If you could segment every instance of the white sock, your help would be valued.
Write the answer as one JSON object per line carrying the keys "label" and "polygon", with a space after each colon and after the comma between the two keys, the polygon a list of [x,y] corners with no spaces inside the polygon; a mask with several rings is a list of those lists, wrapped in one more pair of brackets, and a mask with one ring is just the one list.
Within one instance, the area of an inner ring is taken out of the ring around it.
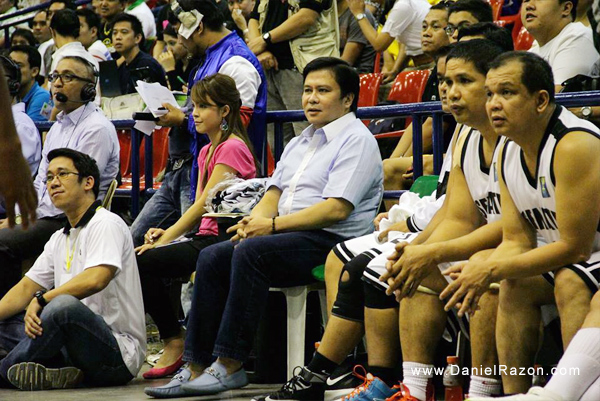
{"label": "white sock", "polygon": [[474,375],[470,377],[469,397],[487,398],[493,395],[499,395],[501,392],[501,386],[502,382],[499,379],[477,376]]}
{"label": "white sock", "polygon": [[599,378],[590,386],[580,399],[580,401],[596,401],[600,400],[600,378]]}
{"label": "white sock", "polygon": [[426,401],[426,392],[428,380],[433,377],[433,373],[434,365],[417,363],[415,362],[403,362],[403,384],[407,387],[410,392],[410,395],[421,401]]}
{"label": "white sock", "polygon": [[578,331],[572,340],[560,361],[552,378],[546,386],[547,389],[562,396],[563,400],[579,400],[591,384],[597,380],[600,375],[600,328],[586,328]]}

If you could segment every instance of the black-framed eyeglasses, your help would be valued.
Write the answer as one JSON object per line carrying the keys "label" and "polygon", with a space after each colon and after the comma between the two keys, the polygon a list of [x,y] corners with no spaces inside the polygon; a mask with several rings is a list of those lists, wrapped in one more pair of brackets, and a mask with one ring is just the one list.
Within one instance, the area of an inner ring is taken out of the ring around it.
{"label": "black-framed eyeglasses", "polygon": [[64,83],[69,83],[73,81],[73,80],[77,80],[87,82],[92,82],[91,80],[83,77],[78,76],[74,74],[68,73],[61,74],[61,73],[54,72],[48,76],[48,80],[51,84],[59,79]]}
{"label": "black-framed eyeglasses", "polygon": [[70,175],[82,176],[81,175],[80,173],[79,173],[67,171],[60,171],[55,175],[51,174],[47,174],[46,177],[42,180],[44,184],[48,185],[49,184],[53,182],[55,178],[58,178],[61,183],[65,179]]}
{"label": "black-framed eyeglasses", "polygon": [[453,35],[456,31],[466,27],[468,27],[472,25],[472,23],[468,21],[464,21],[457,26],[451,25],[453,24],[448,24],[446,28],[445,29],[447,35],[449,36],[453,36]]}

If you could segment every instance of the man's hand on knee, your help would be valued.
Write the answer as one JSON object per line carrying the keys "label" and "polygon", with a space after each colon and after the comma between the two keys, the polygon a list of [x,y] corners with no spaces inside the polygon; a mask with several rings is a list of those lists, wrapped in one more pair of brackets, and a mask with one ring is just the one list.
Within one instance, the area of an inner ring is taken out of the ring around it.
{"label": "man's hand on knee", "polygon": [[38,336],[41,336],[43,331],[41,326],[42,322],[39,316],[42,310],[42,308],[36,298],[33,298],[27,308],[26,313],[24,318],[25,326],[25,331],[26,335],[32,339],[34,339]]}

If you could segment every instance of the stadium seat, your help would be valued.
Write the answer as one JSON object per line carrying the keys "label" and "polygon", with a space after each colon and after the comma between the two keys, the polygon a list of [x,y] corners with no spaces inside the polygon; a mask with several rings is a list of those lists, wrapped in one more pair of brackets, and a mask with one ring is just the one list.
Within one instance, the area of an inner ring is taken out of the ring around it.
{"label": "stadium seat", "polygon": [[[413,71],[404,71],[397,75],[388,96],[388,100],[397,102],[401,104],[418,103],[420,102],[425,89],[426,84],[430,74],[430,70],[415,70]],[[407,117],[405,128],[411,123],[411,119]],[[402,136],[400,134],[396,136]]]}
{"label": "stadium seat", "polygon": [[122,178],[131,174],[131,134],[130,130],[126,130],[117,130],[117,134],[120,148],[120,169]]}
{"label": "stadium seat", "polygon": [[493,19],[495,21],[499,20],[501,15],[503,4],[504,6],[504,0],[487,0],[487,1],[491,6],[492,7]]}
{"label": "stadium seat", "polygon": [[[153,153],[152,157],[153,171],[153,179],[154,181],[160,172],[165,169],[168,161],[168,139],[170,128],[166,127],[159,127],[153,133]],[[140,159],[140,190],[145,186],[145,147],[143,143],[140,146],[139,161]],[[132,186],[131,173],[130,168],[125,175],[123,173],[122,180],[123,184],[118,189],[124,189],[131,190]],[[156,190],[161,187],[161,182],[153,182],[152,189]],[[130,150],[128,153],[130,159]],[[121,154],[124,152],[121,149]]]}
{"label": "stadium seat", "polygon": [[534,39],[532,35],[522,26],[516,40],[514,44],[515,50],[519,50],[526,51],[530,49],[534,41]]}
{"label": "stadium seat", "polygon": [[373,106],[377,105],[378,99],[379,88],[381,84],[383,78],[382,74],[378,73],[371,73],[367,74],[360,74],[360,89],[358,103],[358,107],[366,107]]}

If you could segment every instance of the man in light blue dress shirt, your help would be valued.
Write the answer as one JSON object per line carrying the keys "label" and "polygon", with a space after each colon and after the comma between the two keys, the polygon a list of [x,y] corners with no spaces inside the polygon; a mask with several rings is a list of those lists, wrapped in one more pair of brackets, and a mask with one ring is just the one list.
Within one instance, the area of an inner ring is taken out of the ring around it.
{"label": "man in light blue dress shirt", "polygon": [[95,94],[84,91],[85,85],[95,87],[95,73],[92,65],[82,58],[75,56],[66,56],[61,60],[53,73],[52,92],[56,108],[61,111],[57,117],[57,121],[48,132],[42,153],[42,157],[34,183],[38,198],[37,222],[24,231],[19,226],[9,230],[7,220],[0,220],[0,298],[21,279],[21,261],[37,257],[43,250],[45,244],[54,232],[64,226],[66,219],[63,213],[53,205],[45,185],[41,182],[45,176],[48,165],[47,154],[55,148],[70,148],[86,154],[96,160],[100,171],[100,199],[105,194],[111,181],[116,177],[119,167],[119,146],[115,128],[93,101]]}
{"label": "man in light blue dress shirt", "polygon": [[199,255],[196,272],[196,278],[183,359],[191,363],[166,386],[145,389],[148,395],[159,397],[212,394],[247,385],[247,377],[242,366],[250,351],[259,320],[265,306],[270,286],[285,287],[309,284],[314,281],[311,272],[314,267],[323,263],[330,249],[337,243],[345,239],[366,234],[373,230],[372,222],[382,197],[383,185],[382,163],[376,140],[355,114],[359,89],[359,75],[344,61],[334,58],[318,58],[307,65],[304,71],[303,108],[310,126],[288,144],[269,183],[267,193],[251,213],[228,231],[237,233],[232,240],[205,248]]}

